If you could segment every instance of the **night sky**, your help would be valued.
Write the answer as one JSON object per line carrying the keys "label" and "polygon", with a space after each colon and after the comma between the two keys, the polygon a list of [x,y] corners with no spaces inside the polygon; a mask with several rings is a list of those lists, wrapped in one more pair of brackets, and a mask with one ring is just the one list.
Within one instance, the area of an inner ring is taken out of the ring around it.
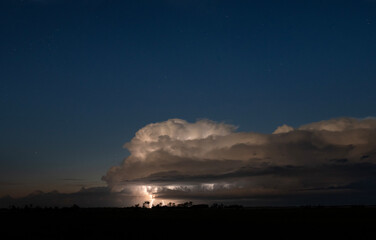
{"label": "night sky", "polygon": [[326,189],[316,194],[315,203],[340,203],[328,193],[330,189],[340,189],[351,204],[351,189],[363,189],[362,202],[376,204],[376,194],[368,194],[376,185],[376,120],[372,117],[376,115],[376,2],[371,0],[337,1],[258,1],[160,0],[156,1],[56,0],[1,0],[0,8],[0,196],[23,197],[33,192],[37,195],[71,193],[73,199],[78,193],[99,192],[110,202],[111,196],[121,193],[130,199],[138,190],[153,194],[156,198],[204,201],[225,200],[234,202],[241,198],[258,199],[257,204],[269,204],[267,196],[295,196],[296,201],[281,200],[270,204],[303,204],[310,197],[297,195],[297,189]]}

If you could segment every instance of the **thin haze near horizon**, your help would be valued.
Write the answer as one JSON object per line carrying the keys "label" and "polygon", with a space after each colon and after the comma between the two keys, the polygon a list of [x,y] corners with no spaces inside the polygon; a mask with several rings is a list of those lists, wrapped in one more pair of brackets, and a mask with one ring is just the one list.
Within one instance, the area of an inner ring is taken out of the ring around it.
{"label": "thin haze near horizon", "polygon": [[18,200],[21,204],[33,200],[46,204],[54,200],[56,204],[75,201],[88,205],[100,195],[104,200],[93,205],[120,206],[150,198],[157,199],[239,202],[249,204],[302,204],[312,201],[318,204],[375,203],[374,185],[375,137],[376,96],[374,92],[376,85],[376,3],[372,1],[199,1],[192,0],[120,1],[6,0],[0,2],[0,108],[0,191],[1,203],[8,204],[9,198],[29,196]]}

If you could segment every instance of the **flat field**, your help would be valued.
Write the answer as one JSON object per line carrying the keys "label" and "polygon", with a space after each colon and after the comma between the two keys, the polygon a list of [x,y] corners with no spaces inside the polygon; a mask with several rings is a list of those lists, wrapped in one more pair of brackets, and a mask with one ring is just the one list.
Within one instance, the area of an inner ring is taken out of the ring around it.
{"label": "flat field", "polygon": [[142,239],[213,239],[219,237],[223,239],[376,239],[376,207],[357,207],[297,207],[275,208],[181,208],[154,208],[150,209],[140,208],[44,208],[1,209],[0,214],[2,239]]}

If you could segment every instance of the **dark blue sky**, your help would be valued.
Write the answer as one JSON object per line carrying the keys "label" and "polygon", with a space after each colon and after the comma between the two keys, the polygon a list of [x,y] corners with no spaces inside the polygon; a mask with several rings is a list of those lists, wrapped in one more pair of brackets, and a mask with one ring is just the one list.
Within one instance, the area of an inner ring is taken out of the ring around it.
{"label": "dark blue sky", "polygon": [[239,126],[239,130],[269,133],[284,123],[295,126],[310,122],[342,116],[363,117],[376,116],[376,2],[363,0],[343,1],[208,1],[204,0],[124,1],[3,0],[0,4],[0,180],[0,194],[20,194],[36,188],[47,190],[71,190],[80,186],[91,186],[101,184],[100,178],[112,166],[120,163],[127,153],[121,146],[131,139],[137,130],[149,123],[162,121],[172,118],[181,118],[190,121],[203,118],[230,123]]}

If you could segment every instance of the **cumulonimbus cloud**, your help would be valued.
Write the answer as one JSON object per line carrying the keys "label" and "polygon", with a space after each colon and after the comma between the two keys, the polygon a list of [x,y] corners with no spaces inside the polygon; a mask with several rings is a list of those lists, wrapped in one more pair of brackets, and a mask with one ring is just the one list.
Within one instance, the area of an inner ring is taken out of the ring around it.
{"label": "cumulonimbus cloud", "polygon": [[[171,119],[164,122],[150,124],[139,130],[131,141],[124,145],[130,152],[130,156],[125,159],[122,165],[112,167],[103,178],[113,192],[125,192],[136,195],[146,191],[155,198],[163,200],[191,199],[218,201],[244,199],[276,199],[294,195],[296,199],[314,194],[318,196],[328,196],[332,193],[353,194],[359,193],[360,186],[368,186],[376,180],[376,119],[339,118],[304,125],[296,128],[285,125],[280,126],[271,134],[264,134],[249,132],[237,132],[235,126],[203,119],[193,123],[178,119]],[[371,189],[362,187],[363,193]]]}
{"label": "cumulonimbus cloud", "polygon": [[132,205],[146,201],[167,202],[172,201],[216,202],[239,203],[245,205],[295,205],[316,204],[327,205],[350,204],[376,204],[376,119],[337,118],[308,124],[295,128],[284,124],[276,129],[272,134],[263,134],[252,132],[238,132],[235,126],[203,119],[193,123],[178,119],[171,119],[164,122],[150,124],[139,130],[131,141],[123,146],[129,150],[130,154],[121,165],[112,167],[103,178],[109,186],[84,189],[74,193],[43,192],[35,192],[25,197],[16,199],[9,196],[0,198],[0,207],[7,207],[11,205],[22,206],[29,204],[41,206],[70,206],[74,204],[87,207],[111,206],[116,207]]}

